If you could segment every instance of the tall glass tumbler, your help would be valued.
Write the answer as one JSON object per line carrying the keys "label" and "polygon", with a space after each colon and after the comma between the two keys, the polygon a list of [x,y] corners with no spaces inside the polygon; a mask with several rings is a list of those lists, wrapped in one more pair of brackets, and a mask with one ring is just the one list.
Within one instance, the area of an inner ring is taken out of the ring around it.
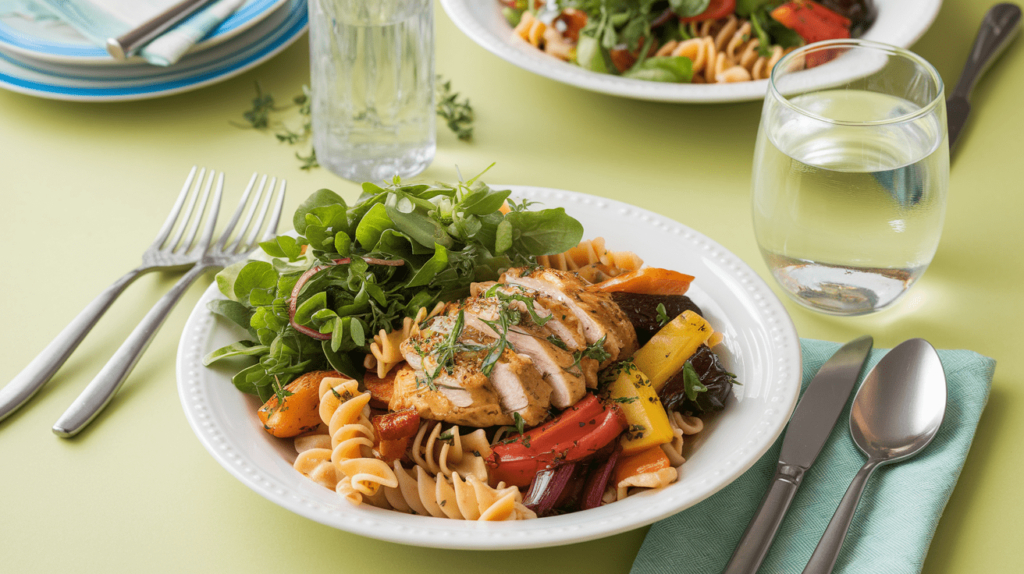
{"label": "tall glass tumbler", "polygon": [[436,147],[436,122],[434,102],[434,51],[433,4],[431,0],[309,0],[313,146],[320,164],[339,176],[356,181],[379,181],[396,175],[411,176],[422,172],[433,159]]}
{"label": "tall glass tumbler", "polygon": [[932,65],[911,52],[883,44],[858,40],[836,40],[805,46],[785,56],[773,70],[758,132],[752,181],[753,220],[757,241],[771,273],[794,300],[809,308],[834,315],[861,315],[891,306],[924,273],[937,248],[944,220],[949,166],[946,114],[942,80]]}

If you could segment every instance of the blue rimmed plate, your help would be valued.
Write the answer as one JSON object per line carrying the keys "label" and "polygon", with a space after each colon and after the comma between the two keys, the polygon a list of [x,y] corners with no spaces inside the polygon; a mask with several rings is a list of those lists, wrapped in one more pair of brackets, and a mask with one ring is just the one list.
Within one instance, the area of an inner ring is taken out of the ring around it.
{"label": "blue rimmed plate", "polygon": [[285,0],[284,5],[246,32],[209,49],[185,56],[177,65],[166,68],[137,63],[114,67],[64,64],[0,52],[0,88],[35,96],[52,99],[86,101],[121,101],[154,98],[195,89],[230,78],[272,57],[293,43],[307,29],[308,19],[305,0]]}
{"label": "blue rimmed plate", "polygon": [[[139,57],[134,57],[126,61],[113,60],[103,48],[91,42],[67,24],[54,20],[33,20],[13,13],[0,16],[0,51],[12,56],[56,63],[84,66],[99,66],[108,65],[120,67],[145,62]],[[288,0],[249,0],[234,13],[191,49],[189,53],[196,53],[219,45],[251,29],[277,11]]]}

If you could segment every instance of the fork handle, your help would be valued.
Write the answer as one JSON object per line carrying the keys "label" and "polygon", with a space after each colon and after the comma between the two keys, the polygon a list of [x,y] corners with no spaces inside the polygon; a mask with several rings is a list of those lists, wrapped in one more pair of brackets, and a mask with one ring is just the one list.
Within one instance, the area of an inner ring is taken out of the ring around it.
{"label": "fork handle", "polygon": [[30,362],[19,374],[0,390],[0,422],[30,400],[32,396],[50,380],[70,356],[126,287],[147,270],[144,266],[131,271],[116,281],[102,292],[90,303],[55,337],[53,341]]}
{"label": "fork handle", "polygon": [[198,264],[187,273],[155,304],[102,369],[53,426],[52,431],[60,437],[68,438],[74,436],[93,420],[111,400],[133,369],[162,325],[182,296],[195,280],[211,267]]}

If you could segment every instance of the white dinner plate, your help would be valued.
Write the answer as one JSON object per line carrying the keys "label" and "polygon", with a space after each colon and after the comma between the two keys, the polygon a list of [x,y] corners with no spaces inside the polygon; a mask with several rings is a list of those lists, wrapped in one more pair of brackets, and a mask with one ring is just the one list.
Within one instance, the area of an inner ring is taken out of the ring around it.
{"label": "white dinner plate", "polygon": [[709,420],[680,469],[680,481],[661,490],[642,493],[596,509],[533,520],[498,523],[482,523],[403,514],[366,505],[355,506],[293,469],[293,441],[270,437],[257,418],[258,398],[241,393],[231,384],[232,368],[202,366],[203,355],[246,336],[245,331],[208,312],[207,303],[222,297],[212,284],[190,315],[180,341],[177,360],[178,391],[186,417],[203,446],[231,475],[270,501],[303,516],[338,529],[391,542],[433,547],[471,549],[508,549],[562,545],[611,535],[643,526],[686,509],[718,491],[749,469],[771,447],[789,419],[798,397],[802,372],[799,340],[789,316],[767,285],[740,259],[710,239],[673,220],[623,203],[584,194],[535,187],[493,186],[498,189],[512,189],[514,197],[539,201],[548,207],[561,206],[583,223],[586,237],[603,236],[613,249],[635,251],[648,265],[678,270],[697,277],[687,294],[700,306],[711,325],[726,336],[722,359],[741,382],[723,411]]}
{"label": "white dinner plate", "polygon": [[[767,80],[721,84],[681,84],[652,82],[593,72],[557,59],[512,36],[512,28],[501,14],[501,4],[496,0],[440,0],[443,8],[457,27],[479,45],[503,59],[526,70],[557,81],[596,92],[637,99],[670,102],[697,103],[714,103],[759,100],[767,93]],[[932,25],[941,5],[941,0],[874,0],[879,13],[876,22],[860,37],[908,49]]]}
{"label": "white dinner plate", "polygon": [[[124,60],[115,60],[103,48],[90,41],[69,25],[59,20],[32,20],[16,14],[0,15],[0,50],[9,54],[51,62],[83,66],[112,66],[116,67],[146,62],[143,58],[137,56]],[[248,30],[274,13],[286,0],[248,0],[243,5],[204,38],[195,44],[188,52],[193,53],[216,46]]]}
{"label": "white dinner plate", "polygon": [[308,20],[305,0],[286,0],[285,4],[246,32],[207,50],[187,55],[177,64],[166,68],[144,64],[132,64],[124,66],[79,66],[0,53],[0,88],[51,99],[86,101],[118,101],[154,98],[195,89],[230,78],[269,59],[293,43],[307,28]]}

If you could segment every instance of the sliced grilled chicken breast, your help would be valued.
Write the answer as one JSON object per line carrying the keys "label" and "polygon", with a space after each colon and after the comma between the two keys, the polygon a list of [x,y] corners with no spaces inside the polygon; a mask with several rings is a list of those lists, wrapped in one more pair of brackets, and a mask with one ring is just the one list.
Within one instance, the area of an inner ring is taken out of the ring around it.
{"label": "sliced grilled chicken breast", "polygon": [[389,409],[393,411],[414,408],[422,418],[451,422],[455,424],[482,427],[514,424],[513,415],[502,408],[500,400],[488,378],[478,371],[474,372],[456,366],[454,375],[441,374],[432,383],[437,390],[433,390],[425,383],[426,377],[422,371],[417,371],[405,364],[399,370],[394,380],[394,387]]}
{"label": "sliced grilled chicken breast", "polygon": [[536,291],[561,303],[578,319],[587,342],[592,344],[605,337],[604,347],[611,357],[601,365],[601,367],[632,354],[637,348],[636,334],[628,319],[619,307],[612,300],[609,294],[586,289],[587,283],[573,273],[545,268],[532,269],[512,268],[502,275],[500,282],[521,286]]}
{"label": "sliced grilled chicken breast", "polygon": [[[551,404],[559,408],[567,408],[584,396],[587,386],[583,371],[575,362],[572,354],[560,348],[549,341],[550,331],[533,323],[524,310],[520,324],[509,328],[506,338],[516,353],[529,357],[536,369],[551,388],[550,399]],[[498,336],[497,332],[484,321],[495,322],[499,315],[500,303],[495,299],[471,298],[465,302],[464,311],[467,325],[491,335]],[[596,371],[593,381],[596,387]]]}
{"label": "sliced grilled chicken breast", "polygon": [[[415,407],[422,417],[469,425],[468,420],[492,420],[487,424],[472,423],[475,427],[513,423],[512,413],[517,411],[528,425],[538,424],[546,417],[550,401],[551,389],[528,357],[522,357],[508,349],[503,352],[488,377],[481,370],[487,350],[471,350],[492,345],[496,340],[491,329],[477,319],[473,324],[466,314],[455,347],[451,348],[451,333],[458,325],[458,314],[462,303],[450,303],[440,316],[433,317],[421,333],[402,343],[401,350],[415,376],[403,379],[404,387],[396,381],[390,409]],[[438,370],[439,355],[451,352],[451,361],[441,357],[447,364],[446,368]],[[428,372],[437,376],[427,385]]]}

